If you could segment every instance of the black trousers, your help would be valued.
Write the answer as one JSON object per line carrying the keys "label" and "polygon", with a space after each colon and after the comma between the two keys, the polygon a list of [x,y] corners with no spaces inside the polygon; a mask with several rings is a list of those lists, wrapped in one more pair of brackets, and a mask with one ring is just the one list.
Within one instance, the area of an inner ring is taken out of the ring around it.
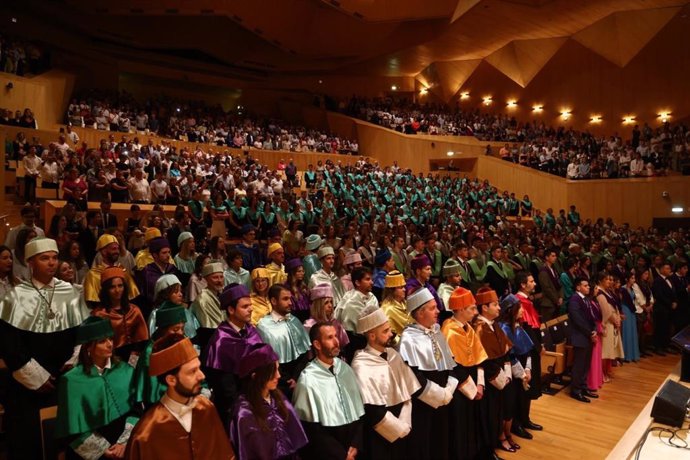
{"label": "black trousers", "polygon": [[652,312],[653,322],[653,335],[654,345],[657,350],[666,349],[669,345],[670,335],[671,329],[669,309],[655,305]]}
{"label": "black trousers", "polygon": [[588,389],[587,384],[587,376],[589,371],[591,360],[592,347],[591,344],[587,347],[573,347],[574,355],[574,359],[572,369],[572,373],[571,392],[575,394],[581,394],[581,392]]}

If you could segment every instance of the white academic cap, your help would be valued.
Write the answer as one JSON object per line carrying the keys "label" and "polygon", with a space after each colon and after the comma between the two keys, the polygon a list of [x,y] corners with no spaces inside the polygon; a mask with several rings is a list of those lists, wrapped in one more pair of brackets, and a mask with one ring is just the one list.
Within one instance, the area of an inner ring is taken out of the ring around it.
{"label": "white academic cap", "polygon": [[407,309],[407,312],[411,314],[414,311],[428,302],[434,299],[434,297],[431,293],[428,288],[422,288],[407,297],[407,301],[406,305]]}
{"label": "white academic cap", "polygon": [[25,260],[28,260],[34,256],[41,253],[53,251],[59,253],[56,241],[52,239],[43,237],[35,237],[25,245]]}
{"label": "white academic cap", "polygon": [[357,321],[356,332],[359,334],[363,334],[372,330],[381,325],[386,323],[388,320],[387,316],[381,308],[373,306],[369,306],[361,311]]}

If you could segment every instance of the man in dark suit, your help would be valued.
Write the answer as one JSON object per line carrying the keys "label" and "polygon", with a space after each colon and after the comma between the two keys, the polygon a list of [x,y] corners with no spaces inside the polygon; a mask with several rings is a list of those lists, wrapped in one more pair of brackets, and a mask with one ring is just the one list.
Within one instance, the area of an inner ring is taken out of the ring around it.
{"label": "man in dark suit", "polygon": [[678,306],[671,316],[672,322],[674,329],[674,334],[685,328],[690,322],[690,296],[689,291],[690,287],[690,283],[688,279],[688,263],[682,260],[676,264],[676,269],[670,278],[676,295]]}
{"label": "man in dark suit", "polygon": [[552,248],[545,251],[544,256],[545,263],[538,276],[538,283],[542,291],[542,297],[540,301],[541,317],[542,322],[550,321],[558,311],[563,302],[563,289],[559,280],[559,275],[554,266],[558,257],[556,249]]}
{"label": "man in dark suit", "polygon": [[652,292],[655,299],[652,315],[654,327],[653,337],[655,352],[663,357],[668,350],[671,330],[671,324],[670,320],[673,313],[678,307],[678,301],[671,278],[672,272],[672,268],[670,262],[662,262],[659,271],[659,277],[655,278],[652,287]]}
{"label": "man in dark suit", "polygon": [[100,207],[102,233],[106,231],[111,228],[118,228],[118,223],[116,215],[110,212],[111,208],[111,199],[106,199],[100,203]]}
{"label": "man in dark suit", "polygon": [[574,356],[572,371],[571,397],[579,401],[589,403],[591,398],[598,398],[598,395],[587,387],[587,376],[591,360],[592,347],[596,337],[596,325],[590,313],[590,306],[588,297],[590,290],[589,280],[577,277],[574,281],[575,292],[570,298],[567,309],[571,325],[569,329],[571,345],[573,346]]}
{"label": "man in dark suit", "polygon": [[102,232],[101,216],[100,212],[93,210],[86,213],[87,226],[79,232],[79,241],[84,257],[88,264],[88,266],[91,266],[95,257],[96,251],[96,243]]}

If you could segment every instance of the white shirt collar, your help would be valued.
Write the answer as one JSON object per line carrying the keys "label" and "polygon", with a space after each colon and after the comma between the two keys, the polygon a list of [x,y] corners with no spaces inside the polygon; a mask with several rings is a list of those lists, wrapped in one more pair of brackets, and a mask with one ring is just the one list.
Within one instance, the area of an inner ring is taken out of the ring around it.
{"label": "white shirt collar", "polygon": [[48,284],[44,284],[32,277],[31,281],[34,286],[38,289],[41,289],[45,287],[54,287],[55,285],[55,278],[52,278],[50,282]]}
{"label": "white shirt collar", "polygon": [[107,369],[111,369],[112,365],[111,359],[109,357],[104,367],[102,368],[94,364],[94,366],[100,375],[102,375],[105,371]]}
{"label": "white shirt collar", "polygon": [[192,424],[192,410],[196,404],[196,400],[193,396],[186,404],[182,404],[174,400],[166,394],[164,394],[160,401],[163,406],[175,417],[185,430],[187,433],[191,432]]}
{"label": "white shirt collar", "polygon": [[285,316],[281,315],[274,310],[272,310],[270,314],[274,321],[279,322],[285,321],[287,320],[287,316]]}
{"label": "white shirt collar", "polygon": [[521,291],[518,291],[516,295],[524,298],[529,298],[528,295]]}
{"label": "white shirt collar", "polygon": [[485,317],[481,315],[478,315],[478,318],[482,321],[489,325],[492,331],[493,331],[493,325],[494,321],[492,320],[490,320]]}

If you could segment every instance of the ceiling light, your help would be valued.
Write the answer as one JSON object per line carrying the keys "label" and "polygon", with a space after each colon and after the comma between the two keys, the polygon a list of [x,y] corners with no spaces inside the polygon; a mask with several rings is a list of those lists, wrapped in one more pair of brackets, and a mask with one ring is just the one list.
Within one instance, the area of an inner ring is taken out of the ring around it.
{"label": "ceiling light", "polygon": [[571,113],[570,109],[565,109],[561,111],[560,115],[563,120],[567,120],[570,119],[572,114]]}
{"label": "ceiling light", "polygon": [[671,208],[672,213],[676,213],[676,214],[684,212],[683,211],[683,207],[677,206],[675,206]]}
{"label": "ceiling light", "polygon": [[663,111],[658,114],[658,116],[662,123],[666,123],[671,117],[671,112],[667,111]]}
{"label": "ceiling light", "polygon": [[634,120],[636,119],[635,115],[628,115],[623,117],[623,124],[627,125],[630,124],[631,124],[636,121]]}
{"label": "ceiling light", "polygon": [[468,99],[470,97],[470,93],[468,92],[462,92],[460,95],[460,99]]}
{"label": "ceiling light", "polygon": [[539,113],[543,111],[543,106],[541,104],[537,104],[533,106],[533,111]]}
{"label": "ceiling light", "polygon": [[396,85],[392,85],[391,88],[392,91],[397,91],[398,87]]}
{"label": "ceiling light", "polygon": [[428,92],[428,88],[423,88],[420,90],[420,94],[427,94]]}
{"label": "ceiling light", "polygon": [[517,105],[517,101],[515,100],[511,100],[507,101],[507,107],[510,108],[515,108]]}
{"label": "ceiling light", "polygon": [[490,105],[492,102],[492,96],[490,95],[486,96],[482,99],[484,105]]}
{"label": "ceiling light", "polygon": [[602,118],[601,115],[592,115],[589,122],[593,124],[597,124],[602,122]]}
{"label": "ceiling light", "polygon": [[447,154],[448,157],[454,156],[455,152],[453,151],[448,151]]}

